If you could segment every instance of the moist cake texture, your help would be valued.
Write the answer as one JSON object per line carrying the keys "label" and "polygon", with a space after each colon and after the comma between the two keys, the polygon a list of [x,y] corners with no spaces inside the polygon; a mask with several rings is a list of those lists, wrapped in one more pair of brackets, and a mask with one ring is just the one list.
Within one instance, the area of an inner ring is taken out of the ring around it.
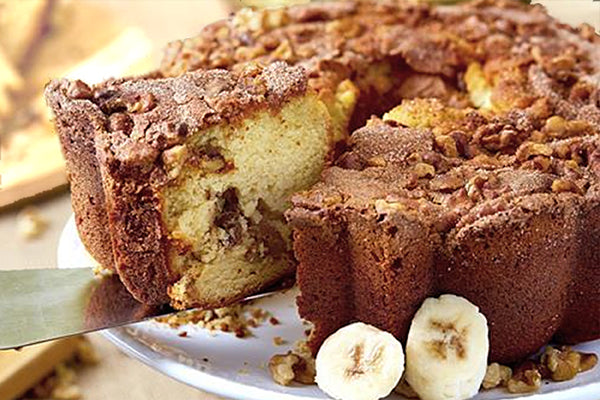
{"label": "moist cake texture", "polygon": [[302,68],[275,63],[267,67],[249,66],[240,74],[219,70],[194,72],[175,78],[145,78],[112,80],[90,88],[81,81],[54,80],[46,89],[46,98],[54,114],[70,177],[76,222],[84,243],[95,258],[108,268],[114,266],[124,284],[139,301],[154,304],[170,302],[178,308],[199,307],[217,307],[237,300],[293,274],[295,265],[291,251],[290,234],[282,215],[291,194],[314,183],[332,150],[331,123],[325,106],[306,86],[306,78]]}

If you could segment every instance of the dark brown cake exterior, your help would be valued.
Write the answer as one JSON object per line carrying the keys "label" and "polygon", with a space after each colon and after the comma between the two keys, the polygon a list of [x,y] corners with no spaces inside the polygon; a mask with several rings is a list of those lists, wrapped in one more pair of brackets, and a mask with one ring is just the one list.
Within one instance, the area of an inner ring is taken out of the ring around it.
{"label": "dark brown cake exterior", "polygon": [[[445,293],[464,296],[479,307],[488,320],[490,331],[490,361],[513,362],[535,352],[553,337],[569,343],[600,338],[600,274],[593,246],[599,239],[594,221],[600,208],[598,185],[600,137],[593,134],[540,143],[546,155],[525,154],[535,131],[548,133],[546,122],[529,109],[520,115],[486,118],[474,111],[464,111],[469,116],[462,122],[466,141],[471,144],[470,154],[447,155],[435,145],[435,136],[430,129],[403,127],[388,114],[385,122],[375,118],[351,136],[351,145],[334,166],[323,173],[323,182],[293,199],[294,207],[287,215],[294,229],[294,248],[300,264],[297,273],[301,294],[298,300],[300,314],[315,325],[310,344],[315,351],[326,337],[340,327],[358,319],[389,331],[404,341],[414,313],[425,298]],[[532,130],[512,145],[514,150],[494,155],[474,144],[472,133],[491,129],[494,124],[515,127],[519,121],[531,124]],[[586,161],[576,165],[571,157],[575,154],[583,155]]]}

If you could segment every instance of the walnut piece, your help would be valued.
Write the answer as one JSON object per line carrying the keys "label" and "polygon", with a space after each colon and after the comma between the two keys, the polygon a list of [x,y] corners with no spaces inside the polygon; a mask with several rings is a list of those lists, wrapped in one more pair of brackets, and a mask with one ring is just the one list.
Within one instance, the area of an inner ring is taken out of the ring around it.
{"label": "walnut piece", "polygon": [[418,178],[434,177],[435,173],[435,169],[433,165],[426,163],[420,162],[414,165],[414,172]]}
{"label": "walnut piece", "polygon": [[507,385],[512,376],[512,371],[510,367],[504,366],[497,363],[493,363],[488,366],[481,386],[485,389],[491,389],[499,386],[503,386],[503,387]]}
{"label": "walnut piece", "polygon": [[290,385],[293,381],[295,377],[294,368],[295,365],[300,362],[300,357],[290,352],[284,355],[278,354],[271,357],[268,364],[269,370],[272,377],[275,382],[281,385],[286,386]]}
{"label": "walnut piece", "polygon": [[573,182],[569,180],[560,178],[554,180],[551,187],[553,193],[559,193],[570,192],[580,194],[582,193],[580,188]]}
{"label": "walnut piece", "polygon": [[466,183],[465,188],[467,195],[471,200],[476,201],[482,198],[482,188],[486,181],[486,178],[481,176],[475,176]]}
{"label": "walnut piece", "polygon": [[573,379],[577,373],[588,370],[594,366],[597,362],[597,356],[593,354],[580,353],[566,346],[559,349],[548,345],[541,358],[541,364],[549,370],[550,378],[554,381],[564,381]]}
{"label": "walnut piece", "polygon": [[517,150],[515,155],[519,161],[524,161],[532,157],[540,155],[550,157],[553,152],[551,147],[545,144],[536,143],[530,142],[526,142],[521,145]]}
{"label": "walnut piece", "polygon": [[293,381],[306,384],[310,384],[314,383],[315,369],[306,359],[295,353],[289,351],[285,354],[280,354],[272,356],[268,363],[269,371],[274,381],[280,385],[289,386]]}
{"label": "walnut piece", "polygon": [[273,339],[273,344],[276,346],[280,346],[286,344],[286,342],[283,338],[279,336],[275,336]]}
{"label": "walnut piece", "polygon": [[168,324],[171,328],[178,328],[183,325],[190,324],[206,329],[210,332],[220,331],[233,333],[237,338],[245,338],[252,334],[250,328],[255,328],[261,325],[271,317],[270,313],[262,309],[245,304],[237,304],[232,306],[209,310],[196,310],[184,311],[168,316],[155,318],[156,322]]}
{"label": "walnut piece", "polygon": [[517,367],[513,373],[513,376],[507,381],[507,390],[511,393],[529,393],[537,391],[541,387],[542,377],[536,366],[533,362],[529,361]]}
{"label": "walnut piece", "polygon": [[434,140],[436,145],[442,152],[445,156],[450,157],[458,157],[458,152],[455,140],[451,136],[447,135],[437,135]]}

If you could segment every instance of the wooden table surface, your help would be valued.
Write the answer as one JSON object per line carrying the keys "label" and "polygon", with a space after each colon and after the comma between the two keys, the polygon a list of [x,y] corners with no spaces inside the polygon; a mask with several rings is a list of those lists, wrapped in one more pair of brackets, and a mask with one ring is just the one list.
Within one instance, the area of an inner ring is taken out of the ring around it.
{"label": "wooden table surface", "polygon": [[[100,335],[93,334],[89,336],[100,354],[101,361],[99,365],[82,370],[78,380],[85,400],[102,400],[126,398],[130,400],[173,399],[191,399],[214,400],[219,398],[194,389],[169,378],[126,356]],[[203,24],[219,18],[227,13],[226,4],[217,1],[203,0],[105,0],[104,3],[113,8],[133,24],[147,27],[150,38],[157,44],[156,59],[159,58],[161,44],[173,39],[191,36],[198,31]],[[35,202],[43,217],[49,221],[49,228],[39,239],[26,241],[18,236],[16,224],[17,208],[0,211],[0,252],[3,258],[0,269],[46,267],[56,265],[56,247],[61,230],[71,214],[70,198],[67,192]],[[555,15],[567,22],[588,22],[598,29],[600,25],[600,3],[589,0],[548,0],[543,1]]]}

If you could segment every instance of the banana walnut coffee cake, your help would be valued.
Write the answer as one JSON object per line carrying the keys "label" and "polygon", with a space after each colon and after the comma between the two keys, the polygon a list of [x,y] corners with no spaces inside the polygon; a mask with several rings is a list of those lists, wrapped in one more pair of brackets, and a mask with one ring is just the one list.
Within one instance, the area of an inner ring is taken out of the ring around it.
{"label": "banana walnut coffee cake", "polygon": [[[171,302],[176,308],[224,306],[264,288],[297,271],[299,315],[315,325],[308,343],[315,355],[326,338],[344,326],[359,320],[388,332],[406,344],[413,318],[426,299],[450,292],[477,306],[459,306],[485,316],[487,328],[478,322],[480,338],[489,334],[489,360],[508,363],[523,359],[553,339],[567,344],[600,338],[600,175],[600,39],[588,25],[575,28],[554,21],[543,8],[512,1],[474,1],[450,7],[400,1],[330,2],[259,11],[245,10],[205,28],[198,36],[170,44],[159,69],[146,77],[113,80],[91,87],[79,81],[54,80],[45,90],[68,165],[78,231],[90,253],[107,268],[114,268],[133,296],[146,303]],[[485,366],[485,357],[476,359],[479,373]]]}

